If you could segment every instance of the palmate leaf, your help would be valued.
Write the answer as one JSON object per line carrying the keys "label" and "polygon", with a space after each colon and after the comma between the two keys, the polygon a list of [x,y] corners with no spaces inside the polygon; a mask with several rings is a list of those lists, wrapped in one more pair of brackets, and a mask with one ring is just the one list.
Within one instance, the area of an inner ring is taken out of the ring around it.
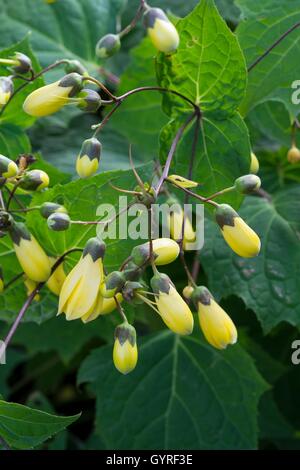
{"label": "palmate leaf", "polygon": [[252,449],[256,447],[257,431],[256,418],[256,409],[259,397],[266,388],[266,384],[256,370],[249,356],[238,346],[231,347],[225,353],[213,349],[197,337],[180,337],[166,331],[154,336],[145,337],[139,349],[139,362],[135,371],[128,376],[121,376],[113,367],[111,356],[111,346],[93,350],[79,370],[78,383],[90,382],[96,394],[97,404],[96,427],[108,448],[121,449],[233,449]]}
{"label": "palmate leaf", "polygon": [[[246,83],[246,70],[244,58],[237,39],[220,16],[212,0],[202,0],[189,15],[175,24],[180,36],[180,44],[176,53],[170,55],[160,54],[157,63],[157,73],[159,82],[161,86],[180,92],[196,104],[200,106],[203,113],[217,119],[224,119],[235,110],[244,96]],[[164,107],[167,113],[172,116],[177,110],[182,111],[190,110],[190,106],[185,101],[170,94],[164,98]]]}
{"label": "palmate leaf", "polygon": [[0,437],[10,446],[16,449],[29,449],[37,446],[51,437],[55,434],[61,431],[78,419],[80,414],[74,416],[64,417],[57,416],[37,410],[15,403],[10,403],[0,400]]}
{"label": "palmate leaf", "polygon": [[212,223],[206,220],[206,233],[204,249],[201,255],[201,261],[208,278],[210,289],[217,298],[225,297],[234,294],[242,298],[248,308],[254,311],[266,333],[283,321],[295,325],[300,326],[300,295],[298,286],[300,259],[299,226],[299,199],[300,193],[299,186],[289,188],[275,194],[271,202],[256,197],[248,198],[239,213],[258,234],[261,238],[262,246],[261,252],[258,257],[251,259],[240,258],[227,247],[218,227]]}
{"label": "palmate leaf", "polygon": [[[247,93],[240,109],[244,116],[259,103],[272,99],[281,100],[292,114],[296,116],[299,111],[299,106],[292,103],[291,98],[294,91],[291,87],[293,82],[299,78],[300,68],[299,63],[293,59],[300,54],[300,45],[299,28],[288,36],[266,57],[249,73]],[[300,3],[296,0],[285,2],[274,0],[255,2],[248,0],[237,0],[236,2],[244,14],[246,20],[240,23],[237,29],[238,38],[246,58],[248,67],[287,31],[300,21]]]}

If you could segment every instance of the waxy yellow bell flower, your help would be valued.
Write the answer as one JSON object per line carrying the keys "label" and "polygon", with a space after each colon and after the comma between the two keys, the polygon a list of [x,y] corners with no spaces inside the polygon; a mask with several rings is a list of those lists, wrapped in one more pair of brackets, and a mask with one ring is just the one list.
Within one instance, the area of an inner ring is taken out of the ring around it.
{"label": "waxy yellow bell flower", "polygon": [[14,91],[14,87],[12,79],[9,77],[0,77],[0,108],[7,104]]}
{"label": "waxy yellow bell flower", "polygon": [[[63,285],[66,279],[66,274],[64,270],[64,266],[62,262],[55,270],[50,277],[46,284],[48,288],[51,292],[57,296],[59,296],[60,293]],[[56,261],[56,259],[55,258],[49,257],[52,268]]]}
{"label": "waxy yellow bell flower", "polygon": [[134,327],[130,325],[126,322],[118,326],[115,331],[115,339],[113,351],[113,358],[114,364],[118,371],[125,375],[131,372],[136,366],[138,358],[138,352],[136,340],[136,332]]}
{"label": "waxy yellow bell flower", "polygon": [[225,349],[228,345],[237,343],[237,331],[235,326],[228,314],[218,305],[209,291],[205,286],[196,287],[192,297],[196,305],[198,312],[200,326],[207,341],[216,348],[221,349]]}
{"label": "waxy yellow bell flower", "polygon": [[[196,239],[196,234],[193,228],[190,220],[188,216],[184,214],[184,212],[179,202],[174,199],[169,201],[170,207],[170,212],[168,215],[168,224],[171,238],[179,242],[183,239],[182,246],[184,250],[188,248],[188,245],[194,243]],[[184,230],[183,227],[183,222],[184,224]]]}
{"label": "waxy yellow bell flower", "polygon": [[87,178],[95,174],[98,168],[101,154],[102,146],[100,142],[96,138],[92,138],[84,141],[80,152],[77,158],[76,165],[76,170],[80,178]]}
{"label": "waxy yellow bell flower", "polygon": [[259,170],[259,162],[255,154],[252,151],[251,156],[250,173],[255,174],[257,174]]}
{"label": "waxy yellow bell flower", "polygon": [[13,223],[9,230],[9,233],[13,242],[16,255],[23,270],[29,279],[38,283],[47,281],[49,279],[51,272],[51,264],[48,257],[40,245],[23,223],[17,222],[19,223]]}
{"label": "waxy yellow bell flower", "polygon": [[81,258],[67,277],[61,289],[59,301],[58,314],[65,312],[67,320],[74,320],[82,317],[87,314],[92,313],[97,301],[99,288],[104,279],[103,266],[103,259],[105,251],[105,244],[97,238],[92,238],[87,243],[85,247]]}
{"label": "waxy yellow bell flower", "polygon": [[165,53],[169,53],[173,52],[178,48],[180,39],[177,31],[174,25],[170,21],[167,17],[165,13],[159,8],[148,8],[144,15],[144,23],[147,30],[149,36],[152,42],[156,49],[160,51]]}
{"label": "waxy yellow bell flower", "polygon": [[[99,292],[95,306],[80,319],[84,322],[82,323],[87,323],[92,321],[96,319],[100,316],[109,314],[113,312],[117,307],[117,302],[116,304],[115,298],[103,298],[100,292]],[[117,300],[121,303],[123,299],[122,295],[119,292],[116,296]]]}
{"label": "waxy yellow bell flower", "polygon": [[[31,296],[30,295],[36,288],[38,284],[38,283],[29,279],[25,274],[23,278],[24,280],[24,284],[26,288],[27,292],[27,296]],[[37,293],[34,297],[34,299],[33,300],[37,302],[40,300],[40,295]]]}
{"label": "waxy yellow bell flower", "polygon": [[16,163],[8,158],[2,155],[0,155],[0,176],[6,178],[11,178],[15,177],[18,173],[18,167]]}
{"label": "waxy yellow bell flower", "polygon": [[215,214],[216,220],[220,227],[223,237],[232,250],[241,257],[248,258],[257,256],[260,252],[261,244],[259,237],[244,221],[234,210],[232,207],[226,204],[222,204],[217,207]]}
{"label": "waxy yellow bell flower", "polygon": [[41,117],[53,114],[58,111],[69,102],[69,98],[73,97],[82,89],[83,83],[83,77],[76,73],[72,73],[65,76],[60,80],[56,82],[40,88],[32,92],[26,99],[23,105],[24,111],[28,114],[35,117]]}
{"label": "waxy yellow bell flower", "polygon": [[[154,257],[154,262],[156,266],[166,265],[171,263],[178,257],[180,250],[178,243],[171,239],[167,238],[160,238],[158,239],[152,240],[153,253]],[[141,266],[149,259],[150,255],[150,242],[137,246],[133,249],[131,254],[133,261],[136,265]]]}
{"label": "waxy yellow bell flower", "polygon": [[168,327],[170,329],[175,333],[182,335],[188,335],[192,333],[194,324],[194,321],[192,313],[189,307],[177,291],[170,279],[166,274],[156,273],[151,280],[151,286],[153,291],[156,295],[156,305],[160,315],[163,320]]}

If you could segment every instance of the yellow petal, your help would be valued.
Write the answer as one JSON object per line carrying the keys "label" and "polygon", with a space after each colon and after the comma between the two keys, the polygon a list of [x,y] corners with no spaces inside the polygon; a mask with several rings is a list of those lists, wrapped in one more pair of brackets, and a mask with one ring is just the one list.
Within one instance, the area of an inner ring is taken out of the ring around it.
{"label": "yellow petal", "polygon": [[222,229],[222,233],[225,240],[231,248],[237,254],[242,257],[249,258],[257,256],[260,252],[261,244],[260,240],[257,234],[246,224],[242,218],[238,217],[234,217],[234,226],[224,225]]}
{"label": "yellow petal", "polygon": [[205,305],[199,302],[198,307],[199,322],[204,335],[210,344],[219,349],[225,349],[230,344],[235,344],[237,340],[237,331],[235,326],[231,319],[223,309],[212,298],[209,305]]}
{"label": "yellow petal", "polygon": [[82,156],[84,157],[78,157],[76,163],[76,169],[77,173],[80,177],[81,178],[87,178],[95,174],[97,171],[99,164],[99,162],[97,158],[95,158],[91,160],[90,159],[87,155]]}
{"label": "yellow petal", "polygon": [[183,222],[184,221],[183,245],[183,249],[186,249],[188,243],[192,243],[195,242],[196,234],[188,217],[184,217],[184,211],[181,209],[175,212],[171,212],[170,216],[168,217],[169,221],[169,228],[171,237],[175,240],[181,240],[182,236],[182,232]]}
{"label": "yellow petal", "polygon": [[26,275],[32,280],[38,282],[42,282],[46,281],[50,277],[51,271],[51,267],[50,262],[48,257],[44,251],[35,238],[32,235],[30,240],[24,239],[22,238],[19,245],[15,244],[14,245],[15,252],[21,266]]}
{"label": "yellow petal", "polygon": [[151,40],[156,49],[160,51],[165,53],[169,53],[175,51],[179,44],[179,36],[177,31],[174,25],[170,21],[166,21],[162,19],[156,18],[153,28],[148,28],[148,33]]}
{"label": "yellow petal", "polygon": [[59,86],[59,80],[57,82],[47,85],[36,90],[31,93],[26,99],[23,105],[24,111],[28,114],[36,117],[40,117],[50,115],[60,110],[68,101],[68,96],[73,87],[67,87]]}
{"label": "yellow petal", "polygon": [[[99,294],[98,293],[98,298],[94,308],[92,312],[87,312],[89,313],[85,315],[80,319],[85,323],[87,323],[94,320],[100,316],[101,315],[106,315],[111,313],[118,307],[114,298],[104,298]],[[122,295],[119,292],[116,297],[117,297],[117,300],[121,303],[123,299]]]}
{"label": "yellow petal", "polygon": [[113,359],[115,367],[123,374],[127,374],[133,370],[136,366],[138,358],[138,351],[136,342],[134,346],[127,340],[122,346],[117,338],[114,344],[113,355]]}
{"label": "yellow petal", "polygon": [[194,324],[194,321],[192,313],[189,307],[176,290],[173,286],[170,286],[169,293],[160,292],[156,299],[156,303],[160,314],[163,320],[170,330],[178,334],[184,335],[188,335],[192,333]]}
{"label": "yellow petal", "polygon": [[[66,275],[64,269],[63,263],[61,263],[50,277],[47,283],[47,286],[50,291],[56,295],[59,296],[60,293],[63,285],[66,279]],[[50,259],[51,267],[56,262],[55,258]]]}

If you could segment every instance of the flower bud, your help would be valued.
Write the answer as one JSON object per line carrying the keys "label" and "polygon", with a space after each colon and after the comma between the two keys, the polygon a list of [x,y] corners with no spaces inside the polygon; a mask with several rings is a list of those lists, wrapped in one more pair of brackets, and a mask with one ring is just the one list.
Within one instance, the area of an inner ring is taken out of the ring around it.
{"label": "flower bud", "polygon": [[[92,312],[89,312],[85,315],[81,317],[81,319],[84,323],[88,323],[96,319],[100,316],[109,314],[113,312],[117,307],[117,304],[115,298],[113,298],[107,299],[102,297],[100,293],[98,293],[98,299],[96,304]],[[123,297],[119,292],[116,296],[117,301],[120,303],[123,301]]]}
{"label": "flower bud", "polygon": [[100,294],[105,298],[111,298],[115,296],[122,288],[125,282],[125,278],[124,273],[123,273],[119,271],[116,271],[111,273],[106,277],[104,282],[100,285]]}
{"label": "flower bud", "polygon": [[198,183],[185,178],[179,175],[171,175],[167,177],[168,181],[173,182],[178,186],[182,187],[183,188],[194,188],[198,186]]}
{"label": "flower bud", "polygon": [[120,38],[119,35],[113,34],[108,34],[104,36],[103,36],[98,42],[96,46],[96,55],[101,59],[105,59],[114,55],[120,50],[121,44]]}
{"label": "flower bud", "polygon": [[168,276],[164,274],[159,273],[154,275],[151,281],[151,286],[153,291],[156,295],[156,304],[161,317],[165,323],[175,334],[188,335],[192,333],[194,324],[193,316],[189,307],[177,291]]}
{"label": "flower bud", "polygon": [[179,202],[172,198],[168,202],[170,206],[170,212],[168,215],[168,222],[170,234],[173,240],[180,241],[183,239],[182,245],[184,250],[188,248],[188,245],[195,242],[196,238],[196,234],[193,228],[190,220],[188,216],[185,216],[184,212]]}
{"label": "flower bud", "polygon": [[140,282],[132,281],[127,281],[124,286],[122,290],[122,296],[125,301],[130,303],[135,302],[133,303],[139,304],[143,302],[143,300],[139,298],[136,294],[136,293],[145,288]]}
{"label": "flower bud", "polygon": [[0,266],[0,292],[1,294],[4,290],[4,280],[2,268]]}
{"label": "flower bud", "polygon": [[183,295],[186,299],[190,299],[194,291],[194,287],[193,287],[189,285],[187,286],[183,289]]}
{"label": "flower bud", "polygon": [[11,97],[14,91],[14,86],[11,77],[0,77],[0,108],[7,104],[7,103]]}
{"label": "flower bud", "polygon": [[259,162],[255,154],[252,151],[251,156],[250,173],[255,174],[257,174],[259,170]]}
{"label": "flower bud", "polygon": [[209,291],[206,287],[201,286],[196,288],[195,289],[192,298],[198,310],[198,314],[200,326],[207,341],[213,346],[218,349],[225,349],[230,344],[235,344],[237,341],[237,331],[235,326],[228,314],[218,305]]}
{"label": "flower bud", "polygon": [[49,177],[47,173],[41,170],[35,169],[37,170],[32,170],[25,173],[21,180],[19,182],[19,186],[23,189],[31,191],[40,191],[45,188],[49,186]]}
{"label": "flower bud", "polygon": [[143,268],[142,268],[134,263],[135,262],[129,261],[125,267],[124,272],[125,279],[128,281],[138,281],[142,275],[143,273]]}
{"label": "flower bud", "polygon": [[94,113],[100,108],[102,101],[100,95],[95,91],[91,89],[83,89],[78,95],[78,107],[85,112]]}
{"label": "flower bud", "polygon": [[144,24],[147,29],[150,38],[152,42],[156,49],[160,51],[165,53],[169,53],[173,52],[178,48],[180,39],[177,31],[174,25],[170,21],[162,10],[158,8],[148,8],[144,15]]}
{"label": "flower bud", "polygon": [[130,325],[126,322],[118,326],[115,331],[115,341],[113,351],[113,358],[114,364],[118,371],[125,375],[132,371],[136,366],[138,358],[138,353],[136,341],[136,332],[134,327]]}
{"label": "flower bud", "polygon": [[292,146],[290,150],[288,152],[287,156],[287,160],[292,164],[296,163],[300,161],[300,151],[296,146]]}
{"label": "flower bud", "polygon": [[49,228],[50,229],[54,231],[63,231],[67,230],[70,226],[71,222],[69,215],[65,213],[54,213],[49,216],[47,220],[47,224]]}
{"label": "flower bud", "polygon": [[236,190],[241,193],[244,194],[248,194],[254,191],[259,189],[261,185],[261,181],[259,177],[254,174],[248,174],[250,175],[245,175],[240,177],[235,180],[235,184],[234,185]]}
{"label": "flower bud", "polygon": [[19,222],[12,225],[9,232],[14,245],[15,252],[19,262],[23,270],[29,279],[38,283],[47,281],[51,273],[51,265],[48,257],[42,248],[24,224]]}
{"label": "flower bud", "polygon": [[0,155],[0,176],[6,178],[10,178],[15,177],[18,173],[18,167],[16,163],[10,159],[2,155]]}
{"label": "flower bud", "polygon": [[26,55],[22,53],[18,52],[16,52],[12,58],[13,60],[17,61],[17,66],[16,64],[13,68],[14,72],[18,73],[19,74],[25,74],[29,72],[32,68],[32,63],[30,58]]}
{"label": "flower bud", "polygon": [[96,173],[98,168],[101,154],[102,146],[100,142],[96,138],[92,138],[84,141],[82,145],[81,150],[78,156],[76,164],[76,170],[80,178],[86,178],[91,176]]}
{"label": "flower bud", "polygon": [[[66,274],[64,270],[64,266],[62,261],[59,265],[51,275],[46,284],[48,288],[51,292],[57,296],[59,296],[63,285],[66,279]],[[51,266],[52,268],[53,266],[57,260],[54,258],[49,257]]]}
{"label": "flower bud", "polygon": [[[175,241],[168,238],[161,238],[152,241],[153,252],[154,260],[155,265],[159,266],[169,264],[173,262],[178,256],[180,251],[179,246]],[[141,266],[149,260],[150,254],[150,242],[137,246],[132,250],[132,260],[136,265]]]}
{"label": "flower bud", "polygon": [[257,235],[244,221],[234,210],[232,207],[226,204],[222,204],[217,207],[215,214],[216,220],[221,229],[222,235],[227,243],[235,253],[242,257],[249,258],[257,256],[260,251],[261,243],[259,238]]}
{"label": "flower bud", "polygon": [[67,211],[65,207],[59,204],[50,202],[44,202],[40,208],[40,212],[43,218],[48,219],[49,216],[55,213],[62,213],[67,214]]}
{"label": "flower bud", "polygon": [[65,72],[68,74],[72,73],[76,73],[83,76],[88,76],[88,72],[86,68],[77,60],[68,60],[67,64],[65,66]]}
{"label": "flower bud", "polygon": [[35,117],[41,117],[53,114],[58,111],[69,102],[69,98],[73,97],[83,88],[83,77],[76,73],[70,73],[58,81],[40,88],[32,92],[26,99],[23,105],[24,111],[28,114]]}
{"label": "flower bud", "polygon": [[[5,232],[11,228],[14,222],[14,220],[10,213],[7,212],[3,210],[0,210],[0,230]],[[4,235],[1,235],[1,239],[2,237]]]}

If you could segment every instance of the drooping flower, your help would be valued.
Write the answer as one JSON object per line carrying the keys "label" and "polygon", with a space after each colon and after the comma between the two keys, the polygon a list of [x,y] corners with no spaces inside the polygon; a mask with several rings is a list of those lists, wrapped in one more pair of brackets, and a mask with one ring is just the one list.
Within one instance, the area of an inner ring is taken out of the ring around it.
{"label": "drooping flower", "polygon": [[69,99],[75,96],[83,87],[83,77],[76,73],[72,73],[63,77],[62,79],[58,81],[40,88],[32,92],[26,99],[23,105],[23,108],[26,113],[35,117],[40,117],[50,115],[58,111],[69,102]]}
{"label": "drooping flower", "polygon": [[[92,321],[96,319],[100,316],[109,314],[113,312],[117,307],[117,304],[115,298],[103,298],[99,290],[97,300],[94,307],[82,317],[81,316],[81,320],[85,323],[91,322]],[[119,292],[116,296],[117,301],[121,303],[123,299],[121,294]]]}
{"label": "drooping flower", "polygon": [[177,31],[174,25],[170,21],[164,12],[159,8],[148,8],[144,15],[144,23],[147,30],[149,36],[152,42],[156,49],[160,51],[165,53],[169,53],[173,52],[178,48],[179,44],[179,36]]}
{"label": "drooping flower", "polygon": [[192,297],[198,311],[200,326],[207,341],[216,348],[221,349],[225,349],[228,345],[237,343],[237,331],[233,322],[226,312],[219,306],[207,288],[203,286],[195,287]]}
{"label": "drooping flower", "polygon": [[156,273],[151,280],[151,285],[152,289],[155,294],[156,304],[158,310],[161,317],[167,326],[175,333],[182,335],[188,335],[192,333],[194,324],[194,321],[192,313],[189,307],[177,291],[169,277],[166,274]]}
{"label": "drooping flower", "polygon": [[[178,256],[180,251],[178,243],[171,239],[167,238],[160,238],[152,241],[153,252],[154,258],[154,262],[156,266],[165,265],[172,263]],[[150,241],[143,244],[136,246],[132,251],[132,258],[134,263],[139,266],[143,265],[150,256]]]}
{"label": "drooping flower", "polygon": [[[59,296],[60,293],[63,285],[66,279],[66,274],[65,272],[63,263],[60,263],[59,265],[51,275],[46,285],[51,292],[57,296]],[[55,264],[56,260],[55,258],[50,257],[51,268]]]}
{"label": "drooping flower", "polygon": [[103,266],[103,259],[105,251],[105,244],[97,238],[92,238],[87,242],[82,255],[79,261],[68,275],[64,283],[60,293],[58,314],[65,313],[67,320],[74,320],[85,316],[92,313],[96,305],[100,285],[103,281],[104,277]]}
{"label": "drooping flower", "polygon": [[115,333],[115,339],[113,351],[113,358],[114,364],[118,371],[125,375],[132,371],[136,366],[138,358],[138,352],[136,340],[136,332],[134,327],[127,323],[123,323],[116,328]]}
{"label": "drooping flower", "polygon": [[216,220],[221,229],[222,235],[227,243],[235,253],[242,257],[249,258],[257,256],[260,252],[261,244],[259,237],[244,221],[234,210],[232,207],[226,204],[222,204],[217,207],[215,214]]}
{"label": "drooping flower", "polygon": [[98,168],[101,154],[102,146],[100,142],[96,138],[92,138],[84,141],[80,152],[77,158],[76,165],[76,170],[80,178],[87,178],[95,174]]}
{"label": "drooping flower", "polygon": [[9,233],[13,242],[16,255],[23,270],[29,279],[38,283],[47,281],[51,273],[51,265],[48,257],[40,245],[24,224],[20,222],[14,222],[10,228]]}

